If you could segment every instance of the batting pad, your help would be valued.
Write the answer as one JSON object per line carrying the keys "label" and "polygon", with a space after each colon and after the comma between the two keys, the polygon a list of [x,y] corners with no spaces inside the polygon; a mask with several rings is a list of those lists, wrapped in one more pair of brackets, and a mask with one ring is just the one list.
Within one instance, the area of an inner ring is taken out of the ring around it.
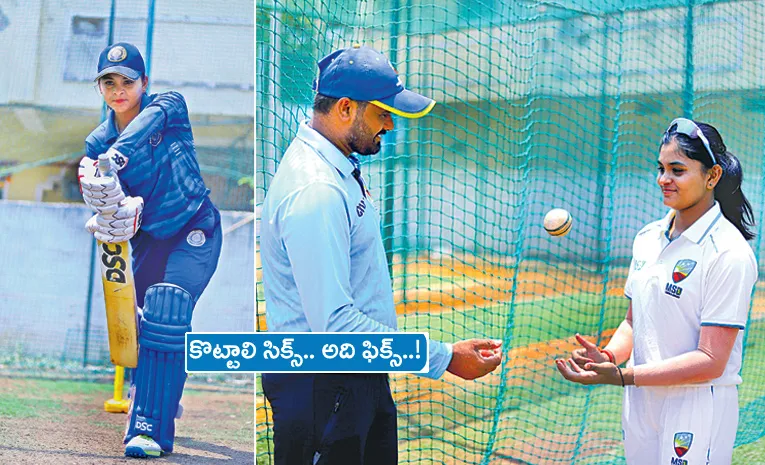
{"label": "batting pad", "polygon": [[150,286],[146,292],[140,328],[138,365],[135,371],[135,392],[125,442],[138,435],[147,435],[152,437],[166,453],[173,450],[175,419],[186,378],[184,363],[185,333],[191,331],[191,322],[194,303],[190,294],[180,286],[164,283]]}

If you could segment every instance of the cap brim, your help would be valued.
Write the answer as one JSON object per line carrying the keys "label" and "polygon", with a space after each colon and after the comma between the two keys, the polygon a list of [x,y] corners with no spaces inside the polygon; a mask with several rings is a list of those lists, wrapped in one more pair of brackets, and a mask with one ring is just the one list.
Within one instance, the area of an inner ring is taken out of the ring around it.
{"label": "cap brim", "polygon": [[119,74],[125,77],[133,80],[137,80],[141,77],[140,73],[130,68],[122,66],[112,66],[104,69],[93,79],[96,81],[106,75],[116,73],[114,74]]}
{"label": "cap brim", "polygon": [[428,98],[419,94],[406,89],[394,95],[383,99],[370,101],[371,103],[392,113],[407,118],[419,118],[428,114],[432,109],[436,103],[433,99]]}

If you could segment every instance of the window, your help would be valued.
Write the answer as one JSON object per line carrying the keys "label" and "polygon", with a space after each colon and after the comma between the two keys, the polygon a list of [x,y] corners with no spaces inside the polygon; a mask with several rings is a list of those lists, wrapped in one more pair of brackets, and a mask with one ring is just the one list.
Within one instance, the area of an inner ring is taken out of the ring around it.
{"label": "window", "polygon": [[64,72],[64,81],[91,81],[95,75],[95,64],[101,51],[107,44],[107,19],[101,18],[73,16],[71,26],[71,37],[67,53]]}

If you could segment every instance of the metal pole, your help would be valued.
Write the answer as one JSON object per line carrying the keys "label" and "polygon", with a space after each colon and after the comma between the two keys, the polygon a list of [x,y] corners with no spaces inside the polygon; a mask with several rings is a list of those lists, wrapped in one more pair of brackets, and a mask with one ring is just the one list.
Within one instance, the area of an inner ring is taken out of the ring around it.
{"label": "metal pole", "polygon": [[[114,28],[115,18],[116,4],[116,0],[111,0],[110,9],[108,28],[108,33],[107,46],[114,43]],[[102,123],[106,118],[107,116],[107,107],[104,101],[102,105],[101,114],[101,119]]]}
{"label": "metal pole", "polygon": [[[403,137],[405,150],[403,177],[403,200],[402,204],[403,222],[402,226],[403,230],[401,238],[402,260],[403,269],[402,276],[402,302],[406,302],[408,285],[407,280],[407,265],[409,260],[410,252],[409,229],[411,208],[409,202],[409,196],[410,170],[412,166],[412,159],[414,148],[411,138],[409,121],[404,118],[400,118],[398,125]],[[409,58],[409,39],[411,36],[411,26],[409,4],[409,0],[404,0],[404,9],[407,13],[405,40],[406,45],[404,50],[405,56],[404,61],[407,65],[407,77],[411,78],[412,74],[409,68],[410,63]],[[416,225],[417,220],[415,217],[415,234],[419,233]],[[419,180],[419,171],[417,174]]]}
{"label": "metal pole", "polygon": [[[760,213],[756,223],[758,227],[757,235],[755,241],[754,251],[758,262],[761,257],[759,253],[761,249],[763,230],[763,222],[765,222],[765,208],[761,207],[765,204],[765,182],[760,183],[760,199],[759,203],[760,207]],[[741,368],[742,372],[747,361],[746,355],[748,343],[748,337],[752,330],[744,331],[742,346],[742,364]],[[755,285],[750,303],[749,310],[747,317],[746,327],[751,329],[752,315],[752,310],[754,306],[754,297],[757,291],[757,286]],[[762,161],[760,173],[765,173],[765,140],[763,140],[762,149]],[[763,179],[762,174],[758,178]]]}
{"label": "metal pole", "polygon": [[87,366],[87,357],[89,346],[89,336],[91,321],[91,314],[93,295],[94,289],[93,289],[95,262],[97,251],[97,247],[95,237],[91,242],[91,252],[89,266],[88,285],[88,289],[86,301],[84,337],[83,358],[83,367]]}
{"label": "metal pole", "polygon": [[[601,93],[599,105],[599,129],[597,175],[596,190],[597,192],[596,197],[599,203],[597,220],[599,235],[604,231],[603,219],[605,206],[605,183],[604,174],[607,164],[606,158],[609,153],[608,146],[608,130],[606,127],[608,119],[608,98],[607,94],[608,88],[608,62],[609,18],[607,15],[604,20],[603,46],[602,48]],[[598,274],[603,272],[605,257],[605,251],[600,249],[596,255]]]}
{"label": "metal pole", "polygon": [[686,52],[685,59],[685,70],[683,94],[683,115],[692,120],[694,107],[694,67],[693,54],[694,20],[693,9],[695,0],[688,0],[687,14],[686,18],[685,37]]}
{"label": "metal pole", "polygon": [[112,0],[110,7],[109,25],[108,38],[108,45],[111,45],[114,41],[114,26],[115,18],[116,4],[116,0]]}
{"label": "metal pole", "polygon": [[[152,51],[155,14],[155,0],[149,0],[149,4],[147,24],[146,50],[145,57],[146,76],[151,76]],[[149,88],[147,84],[147,93],[149,92]]]}
{"label": "metal pole", "polygon": [[[97,247],[95,239],[92,241],[88,283],[88,290],[86,300],[85,322],[84,333],[83,362],[83,367],[87,366],[87,356],[89,348],[89,335],[91,323],[91,317],[95,268],[95,262],[97,251]],[[108,33],[107,46],[114,42],[114,29],[116,5],[116,0],[111,0],[108,28]],[[107,118],[107,106],[104,101],[101,108],[101,123]]]}
{"label": "metal pole", "polygon": [[[596,180],[596,198],[598,202],[597,220],[599,243],[603,249],[598,249],[595,255],[597,273],[603,276],[604,288],[608,278],[608,271],[606,267],[606,252],[604,244],[610,238],[610,231],[605,239],[600,237],[604,230],[603,218],[605,207],[605,172],[607,164],[606,158],[609,153],[608,148],[607,110],[608,102],[608,66],[609,16],[605,15],[603,19],[604,26],[603,31],[603,38],[601,72],[601,92],[599,106],[599,118],[598,155]],[[593,390],[588,388],[585,400],[585,409],[579,431],[574,448],[574,457],[578,457],[584,441],[585,427],[588,421]],[[602,301],[598,324],[597,340],[599,345],[603,326],[605,305]],[[605,299],[605,288],[601,294]]]}
{"label": "metal pole", "polygon": [[[389,276],[393,279],[393,267],[394,229],[394,197],[395,167],[395,147],[390,147],[385,152],[385,160],[384,165],[385,169],[384,180],[384,197],[383,201],[384,205],[383,232],[383,239],[389,270]],[[400,11],[399,0],[392,0],[392,12],[390,48],[389,58],[392,64],[396,67],[397,61],[398,41],[399,29],[399,13]]]}

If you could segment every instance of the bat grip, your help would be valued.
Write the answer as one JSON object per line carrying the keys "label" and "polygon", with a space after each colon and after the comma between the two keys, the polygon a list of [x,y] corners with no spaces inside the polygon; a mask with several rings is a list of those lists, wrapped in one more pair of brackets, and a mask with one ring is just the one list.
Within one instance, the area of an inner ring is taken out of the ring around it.
{"label": "bat grip", "polygon": [[112,169],[110,160],[108,155],[104,153],[99,155],[98,162],[98,170],[102,177],[109,176],[113,176],[114,174]]}
{"label": "bat grip", "polygon": [[[108,177],[106,176],[117,178],[116,174],[112,168],[110,157],[105,153],[99,155],[98,160],[98,171],[102,177]],[[114,215],[104,213],[103,216],[107,218],[112,218]]]}

